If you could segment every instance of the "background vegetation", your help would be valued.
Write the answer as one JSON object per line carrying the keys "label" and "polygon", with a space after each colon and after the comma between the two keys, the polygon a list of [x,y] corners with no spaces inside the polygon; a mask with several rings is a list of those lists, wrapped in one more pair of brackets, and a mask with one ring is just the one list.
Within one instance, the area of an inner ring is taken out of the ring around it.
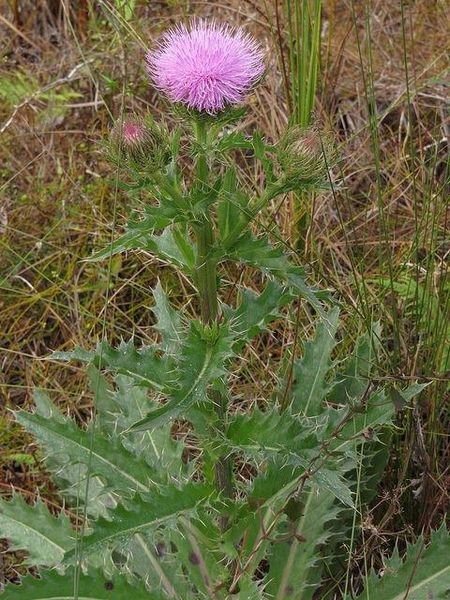
{"label": "background vegetation", "polygon": [[[0,393],[1,493],[8,497],[15,488],[31,500],[40,495],[51,509],[61,503],[42,466],[40,450],[9,417],[8,408],[32,406],[32,390],[35,385],[47,391],[60,407],[82,422],[90,415],[91,400],[83,371],[45,359],[52,350],[70,350],[75,344],[92,348],[105,330],[111,344],[133,332],[140,342],[153,338],[150,290],[160,278],[173,301],[190,295],[185,282],[157,260],[143,253],[115,257],[111,265],[82,262],[119,232],[130,209],[102,155],[99,142],[107,135],[113,119],[125,112],[149,110],[168,118],[159,95],[150,86],[143,67],[143,52],[166,26],[190,15],[210,16],[246,26],[263,41],[268,54],[268,73],[253,98],[243,127],[262,130],[269,140],[277,140],[291,114],[302,124],[306,119],[302,101],[314,105],[316,118],[336,138],[339,158],[333,189],[313,198],[285,197],[264,223],[275,239],[284,240],[308,267],[311,280],[331,290],[342,306],[346,334],[334,358],[342,358],[360,333],[379,321],[383,378],[390,382],[392,400],[399,412],[385,475],[369,514],[358,517],[366,542],[363,556],[374,558],[439,524],[448,507],[450,326],[448,132],[448,3],[444,1],[328,0],[321,3],[321,35],[308,38],[307,27],[313,32],[318,2],[291,2],[288,20],[282,0],[133,2],[117,1],[10,0],[0,14],[1,53],[0,80]],[[272,369],[286,345],[301,344],[310,337],[314,317],[306,306],[299,313],[296,329],[280,320],[251,346],[234,383],[234,394],[264,403],[274,378]],[[397,386],[416,380],[428,384],[412,409],[404,410]],[[298,57],[304,45],[318,57],[315,102],[305,74],[312,74]],[[0,579],[17,578],[16,557],[5,546],[0,563]],[[249,185],[256,186],[263,178],[256,166],[244,174]],[[229,272],[229,292],[244,273]],[[363,550],[354,548],[353,563],[357,565]],[[246,272],[245,286],[257,285]],[[180,426],[175,435],[186,435]]]}

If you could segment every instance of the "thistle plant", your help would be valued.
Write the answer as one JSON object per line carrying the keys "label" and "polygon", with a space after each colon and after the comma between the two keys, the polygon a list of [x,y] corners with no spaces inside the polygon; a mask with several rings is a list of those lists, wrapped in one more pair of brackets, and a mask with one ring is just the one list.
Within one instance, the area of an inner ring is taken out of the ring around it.
{"label": "thistle plant", "polygon": [[[394,409],[382,386],[374,384],[378,331],[364,333],[345,362],[333,363],[340,312],[327,295],[307,284],[303,268],[259,230],[257,215],[268,208],[271,200],[290,191],[323,185],[330,162],[324,159],[314,131],[292,129],[275,145],[267,144],[258,132],[247,136],[234,126],[243,113],[242,103],[265,72],[262,47],[245,32],[202,20],[170,30],[147,56],[148,71],[156,86],[166,95],[178,115],[179,127],[170,131],[144,117],[128,116],[114,127],[107,154],[124,175],[124,188],[145,192],[144,215],[132,215],[125,232],[107,248],[90,258],[99,262],[126,250],[146,250],[183,275],[197,295],[197,317],[175,309],[160,283],[153,289],[156,343],[137,347],[132,338],[113,348],[103,339],[94,350],[78,348],[52,357],[86,363],[97,412],[85,429],[63,414],[45,393],[36,391],[34,413],[18,412],[15,417],[43,448],[46,462],[73,516],[51,514],[42,500],[30,507],[19,495],[0,503],[0,533],[9,539],[12,549],[27,550],[27,562],[38,567],[40,577],[25,576],[20,585],[6,587],[4,600],[84,599],[269,600],[327,598],[407,598],[442,597],[449,585],[450,570],[444,553],[450,546],[446,530],[437,530],[429,547],[420,538],[401,560],[396,549],[380,578],[368,564],[362,577],[353,576],[344,549],[356,542],[358,518],[371,498],[386,458],[386,445],[380,441],[392,423]],[[296,314],[301,301],[308,303],[318,318],[314,340],[304,343],[301,357],[290,347],[279,367],[278,383],[270,398],[253,399],[247,412],[233,395],[229,380],[239,368],[245,347],[268,329],[274,320]],[[235,262],[259,271],[260,293],[239,286],[234,302],[224,296],[222,283],[224,266]],[[235,150],[246,149],[264,168],[266,189],[252,193],[240,186]],[[199,451],[187,461],[183,443],[174,433],[174,422],[187,421]],[[399,392],[407,403],[422,387],[415,385]],[[254,474],[244,480],[236,475],[239,464]],[[192,166],[181,170],[181,148]]]}

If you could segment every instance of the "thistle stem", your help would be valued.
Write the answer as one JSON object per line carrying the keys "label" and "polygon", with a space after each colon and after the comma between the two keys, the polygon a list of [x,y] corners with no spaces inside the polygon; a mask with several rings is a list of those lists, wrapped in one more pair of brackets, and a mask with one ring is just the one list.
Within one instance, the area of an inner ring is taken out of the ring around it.
{"label": "thistle stem", "polygon": [[[217,279],[217,261],[212,255],[215,239],[211,218],[209,213],[202,216],[195,226],[195,231],[197,248],[196,281],[200,304],[201,317],[203,324],[212,325],[217,322],[219,314]],[[200,192],[208,192],[208,168],[205,147],[207,139],[207,133],[205,123],[198,121],[194,124],[199,149],[197,159],[197,181]],[[215,465],[215,477],[217,489],[227,497],[231,497],[233,492],[232,477],[232,465],[230,459],[224,456],[218,459]],[[218,418],[219,426],[224,430],[227,409],[225,397],[217,390],[212,390],[210,394]],[[221,523],[223,530],[226,526],[226,520],[222,518]]]}
{"label": "thistle stem", "polygon": [[211,259],[210,253],[214,242],[214,236],[211,224],[206,216],[196,228],[197,254],[197,263],[196,267],[197,281],[197,285],[200,298],[200,304],[201,316],[203,323],[210,325],[217,321],[218,313],[217,282],[215,259]]}

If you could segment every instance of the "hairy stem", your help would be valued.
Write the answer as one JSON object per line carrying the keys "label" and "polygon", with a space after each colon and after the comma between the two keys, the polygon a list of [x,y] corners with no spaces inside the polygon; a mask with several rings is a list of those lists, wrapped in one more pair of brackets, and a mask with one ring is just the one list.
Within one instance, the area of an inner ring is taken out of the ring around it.
{"label": "hairy stem", "polygon": [[[197,250],[196,281],[200,302],[201,320],[209,326],[217,322],[219,314],[218,307],[217,272],[217,262],[211,255],[214,244],[214,232],[209,214],[205,214],[195,227]],[[195,124],[197,141],[200,147],[197,159],[197,180],[200,191],[208,192],[208,166],[204,149],[207,135],[205,124],[199,121]],[[215,470],[216,486],[226,497],[231,497],[233,492],[232,479],[232,467],[230,459],[226,457],[221,457],[216,461]],[[226,400],[219,390],[212,390],[210,394],[218,417],[219,425],[224,429],[227,409]],[[226,524],[224,520],[222,524],[224,528]]]}

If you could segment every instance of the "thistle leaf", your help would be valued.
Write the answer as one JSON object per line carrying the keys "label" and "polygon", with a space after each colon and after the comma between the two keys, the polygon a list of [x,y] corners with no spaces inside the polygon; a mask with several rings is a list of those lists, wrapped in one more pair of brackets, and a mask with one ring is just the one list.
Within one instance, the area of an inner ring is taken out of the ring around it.
{"label": "thistle leaf", "polygon": [[218,208],[217,207],[218,226],[220,237],[223,241],[230,234],[248,203],[248,198],[237,186],[237,180],[236,169],[233,167],[229,167],[225,175],[219,195]]}
{"label": "thistle leaf", "polygon": [[[124,233],[106,247],[95,253],[88,260],[91,262],[98,262],[109,258],[114,255],[130,249],[147,249],[152,243],[154,232],[167,227],[171,225],[185,221],[187,217],[187,212],[181,209],[168,194],[164,194],[161,190],[157,192],[159,201],[156,206],[145,205],[143,219],[129,222]],[[137,185],[138,190],[143,185]]]}
{"label": "thistle leaf", "polygon": [[[117,375],[115,379],[115,389],[110,388],[106,380],[92,364],[88,369],[92,389],[94,393],[95,405],[97,412],[97,424],[110,438],[116,438],[129,429],[131,425],[145,416],[150,405],[158,406],[156,402],[149,399],[146,390],[136,384],[132,378],[122,375]],[[151,431],[130,433],[121,437],[124,447],[139,458],[144,458],[150,467],[154,479],[163,482],[179,476],[183,468],[182,456],[183,446],[171,437],[170,423]]]}
{"label": "thistle leaf", "polygon": [[[100,518],[95,524],[92,534],[83,538],[83,550],[84,556],[108,548],[120,548],[120,544],[124,544],[137,533],[153,530],[162,525],[173,524],[180,515],[193,514],[199,505],[209,503],[212,492],[211,487],[203,484],[188,483],[183,488],[177,488],[173,485],[161,486],[145,494],[135,496],[130,511],[120,504],[111,514],[111,520]],[[75,551],[70,551],[65,558],[65,562],[74,560]]]}
{"label": "thistle leaf", "polygon": [[167,389],[175,379],[172,371],[173,363],[166,357],[159,357],[156,346],[145,346],[139,349],[135,348],[133,340],[126,342],[122,341],[117,348],[113,348],[105,341],[100,342],[94,352],[88,352],[78,347],[73,352],[56,352],[51,356],[57,360],[76,360],[93,364],[99,368],[106,368],[121,374],[127,375],[133,378],[136,383],[158,390]]}
{"label": "thistle leaf", "polygon": [[409,545],[404,560],[400,559],[397,548],[394,553],[385,563],[383,576],[381,577],[372,572],[366,581],[364,591],[357,596],[357,600],[367,600],[375,598],[379,600],[422,600],[429,598],[440,600],[446,598],[450,588],[450,537],[444,522],[441,527],[432,534],[430,543],[426,547],[421,536],[415,544]]}
{"label": "thistle leaf", "polygon": [[183,234],[175,227],[170,228],[168,227],[159,235],[152,235],[148,240],[145,249],[159,257],[161,260],[165,261],[189,275],[191,274],[195,266],[196,257],[194,248],[187,240],[185,235]]}
{"label": "thistle leaf", "polygon": [[[136,600],[164,600],[163,595],[157,592],[149,593],[143,584],[129,584],[123,575],[115,574],[108,579],[99,571],[88,574],[79,573],[78,596],[79,600],[110,600],[132,598]],[[42,572],[42,579],[37,579],[30,576],[23,578],[21,585],[9,585],[1,596],[3,600],[74,600],[75,573],[73,569],[68,569],[62,577],[55,570]]]}
{"label": "thistle leaf", "polygon": [[276,454],[283,451],[292,452],[300,452],[302,445],[304,450],[318,449],[319,445],[316,439],[310,435],[311,430],[301,424],[299,420],[291,416],[287,411],[280,413],[276,410],[271,410],[264,412],[256,407],[251,414],[238,414],[229,423],[226,434],[227,439],[235,445],[250,453],[262,451],[266,454],[272,453]]}
{"label": "thistle leaf", "polygon": [[233,150],[242,149],[251,150],[253,147],[252,141],[241,131],[231,131],[224,134],[220,139],[217,144],[217,148],[218,152],[224,153],[228,151]]}
{"label": "thistle leaf", "polygon": [[333,387],[329,395],[329,401],[339,404],[345,404],[358,398],[362,395],[367,387],[371,373],[376,365],[378,341],[380,336],[380,329],[378,325],[375,325],[370,332],[360,336],[356,343],[353,353],[347,363],[344,371],[337,374],[335,380]]}
{"label": "thistle leaf", "polygon": [[304,358],[294,363],[294,382],[292,388],[292,400],[291,409],[294,414],[313,415],[319,415],[323,410],[322,403],[330,388],[325,379],[331,365],[331,353],[336,344],[335,337],[339,322],[339,310],[335,308],[328,313],[323,321],[319,323],[314,340],[305,344]]}
{"label": "thistle leaf", "polygon": [[86,260],[93,262],[99,262],[130,249],[137,249],[147,245],[147,242],[149,235],[144,233],[145,232],[131,229],[127,229],[124,233],[106,247],[96,252]]}
{"label": "thistle leaf", "polygon": [[65,552],[74,546],[75,532],[72,528],[69,520],[62,511],[58,517],[54,517],[48,510],[46,506],[39,498],[33,506],[28,505],[20,495],[16,495],[9,501],[0,500],[0,538],[8,538],[11,550],[26,550],[28,554],[26,564],[41,566],[53,566],[61,562]]}
{"label": "thistle leaf", "polygon": [[223,374],[223,363],[231,354],[231,339],[227,325],[221,325],[215,333],[209,334],[199,322],[192,322],[189,333],[181,350],[181,359],[177,367],[177,372],[179,373],[178,388],[172,393],[168,402],[158,409],[153,411],[132,426],[131,431],[144,431],[155,427],[184,412],[196,402],[206,399],[208,385]]}
{"label": "thistle leaf", "polygon": [[321,300],[325,294],[307,285],[304,278],[305,275],[302,269],[289,261],[288,257],[281,248],[274,248],[268,241],[267,237],[255,238],[248,232],[243,235],[236,241],[228,252],[224,257],[261,269],[265,274],[270,274],[286,283],[297,293],[308,301],[321,316],[324,312]]}
{"label": "thistle leaf", "polygon": [[59,455],[61,462],[68,465],[80,463],[84,465],[89,465],[91,475],[100,477],[115,491],[121,491],[125,494],[131,494],[136,491],[145,492],[149,490],[148,485],[152,473],[144,461],[138,459],[129,452],[118,442],[107,438],[98,431],[94,434],[80,429],[70,419],[63,423],[24,411],[16,413],[16,417],[26,430],[34,435],[42,446],[53,455]]}
{"label": "thistle leaf", "polygon": [[194,600],[191,583],[186,579],[183,567],[176,554],[167,542],[163,531],[160,537],[151,532],[147,535],[144,531],[135,534],[121,550],[121,554],[126,560],[123,569],[140,577],[146,582],[147,588],[151,591],[165,590],[164,598],[175,598],[179,600]]}
{"label": "thistle leaf", "polygon": [[215,598],[214,589],[222,587],[230,575],[223,562],[223,552],[214,552],[213,543],[220,537],[218,532],[216,523],[210,518],[202,514],[201,519],[191,520],[181,517],[179,529],[170,531],[170,538],[177,550],[177,556],[183,567],[183,571],[187,574],[189,583],[207,598]]}
{"label": "thistle leaf", "polygon": [[227,596],[227,600],[264,600],[268,598],[264,593],[262,586],[258,585],[251,577],[245,575],[239,579],[239,583],[238,592],[229,596]]}
{"label": "thistle leaf", "polygon": [[[312,460],[316,457],[320,448],[320,444],[314,434],[315,422],[309,423],[305,420],[300,421],[285,411],[281,413],[272,410],[264,413],[256,409],[249,415],[238,415],[229,425],[227,432],[227,437],[233,444],[233,450],[240,450],[253,457],[261,457],[273,460],[282,465],[290,465],[295,468],[303,466],[303,471],[309,468]],[[329,491],[341,502],[351,507],[353,506],[352,494],[342,475],[325,463],[321,468],[314,471],[313,479],[320,487]],[[298,480],[298,475],[294,471],[290,482],[285,489],[286,494],[293,490]],[[337,457],[334,464],[339,466]]]}
{"label": "thistle leaf", "polygon": [[251,290],[246,289],[241,292],[242,299],[240,304],[235,310],[225,305],[223,311],[229,322],[233,335],[237,338],[233,347],[235,351],[240,350],[245,343],[266,329],[267,324],[276,319],[279,315],[279,308],[287,304],[293,297],[286,288],[281,286],[270,279],[262,293],[257,294]]}
{"label": "thistle leaf", "polygon": [[301,515],[298,519],[285,521],[277,531],[277,535],[287,539],[283,541],[279,540],[272,544],[269,550],[269,572],[267,578],[268,582],[266,590],[270,597],[279,600],[290,599],[294,590],[296,600],[311,600],[320,583],[322,570],[320,549],[330,538],[333,534],[331,525],[338,517],[340,509],[334,506],[334,495],[325,490],[313,485],[302,494],[301,499],[298,503]]}
{"label": "thistle leaf", "polygon": [[164,351],[170,354],[175,354],[179,349],[182,339],[182,325],[180,316],[171,306],[165,293],[159,281],[153,291],[153,295],[155,300],[155,304],[153,311],[157,320],[155,328],[161,335],[162,342],[161,344]]}

